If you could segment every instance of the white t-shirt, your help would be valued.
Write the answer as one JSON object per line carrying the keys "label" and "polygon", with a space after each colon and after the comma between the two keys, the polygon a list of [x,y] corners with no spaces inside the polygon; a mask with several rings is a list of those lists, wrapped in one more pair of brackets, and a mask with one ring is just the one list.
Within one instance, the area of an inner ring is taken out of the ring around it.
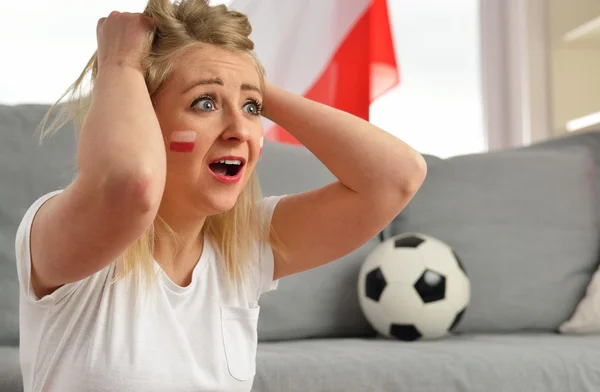
{"label": "white t-shirt", "polygon": [[[30,231],[33,218],[39,207],[59,191],[42,196],[26,212],[16,235],[16,255],[20,288],[20,358],[25,392],[89,392],[142,391],[147,392],[250,391],[254,379],[257,343],[258,299],[262,293],[275,289],[278,281],[273,281],[274,260],[271,247],[267,243],[257,246],[258,261],[250,274],[250,290],[228,291],[225,285],[225,271],[209,239],[205,235],[203,252],[193,272],[191,285],[183,288],[172,282],[155,261],[158,276],[156,290],[144,299],[137,295],[138,307],[136,316],[134,282],[128,278],[108,285],[115,271],[114,263],[86,279],[63,286],[51,294],[40,299],[35,296],[30,283]],[[281,197],[263,199],[270,215]]]}

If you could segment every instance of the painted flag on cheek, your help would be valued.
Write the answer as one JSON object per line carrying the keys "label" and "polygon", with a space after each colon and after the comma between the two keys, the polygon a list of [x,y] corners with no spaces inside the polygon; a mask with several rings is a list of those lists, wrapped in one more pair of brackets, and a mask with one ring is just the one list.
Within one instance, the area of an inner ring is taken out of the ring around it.
{"label": "painted flag on cheek", "polygon": [[[400,80],[389,19],[387,0],[353,0],[333,1],[311,0],[233,0],[231,7],[247,15],[253,27],[252,38],[256,46],[256,52],[266,71],[268,80],[289,91],[353,114],[364,119],[369,120],[369,108],[372,101],[399,84]],[[265,129],[266,139],[293,144],[299,144],[295,138],[275,123]]]}
{"label": "painted flag on cheek", "polygon": [[170,136],[170,150],[174,152],[193,152],[197,135],[194,131],[173,131]]}

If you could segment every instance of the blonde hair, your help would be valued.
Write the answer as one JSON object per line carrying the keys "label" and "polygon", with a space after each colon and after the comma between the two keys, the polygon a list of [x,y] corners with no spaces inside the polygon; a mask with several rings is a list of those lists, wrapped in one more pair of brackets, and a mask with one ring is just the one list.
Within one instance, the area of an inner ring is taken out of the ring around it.
{"label": "blonde hair", "polygon": [[[252,28],[246,16],[223,5],[210,6],[207,0],[184,0],[174,3],[167,0],[149,0],[144,13],[153,18],[155,25],[154,33],[148,36],[150,49],[141,63],[150,96],[154,97],[159,92],[173,72],[175,60],[187,50],[200,44],[211,44],[223,48],[248,54],[254,58],[262,84],[264,71],[258,60],[253,54],[254,44],[249,38]],[[207,218],[202,231],[212,238],[225,265],[230,282],[235,284],[246,281],[249,261],[260,241],[270,241],[275,248],[279,246],[259,202],[262,197],[256,174],[252,173],[232,210]],[[91,93],[98,69],[97,57],[95,52],[79,77],[50,109],[41,124],[42,129],[50,113],[67,94],[71,94],[70,104],[65,106],[49,128],[42,131],[41,139],[73,120],[77,129],[80,129],[91,101]],[[117,263],[116,280],[133,273],[138,281],[154,275],[153,255],[156,224],[161,224],[176,239],[176,235],[158,215],[151,227],[126,250]],[[83,93],[84,79],[91,75],[91,83],[88,93]]]}

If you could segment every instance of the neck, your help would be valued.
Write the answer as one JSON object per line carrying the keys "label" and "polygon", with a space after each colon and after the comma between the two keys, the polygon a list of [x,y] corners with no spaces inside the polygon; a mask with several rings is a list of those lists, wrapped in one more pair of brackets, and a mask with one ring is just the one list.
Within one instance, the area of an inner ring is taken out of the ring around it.
{"label": "neck", "polygon": [[155,226],[155,258],[165,271],[177,271],[177,274],[192,270],[197,262],[203,250],[203,241],[202,230],[206,218],[195,216],[191,219],[189,214],[186,215],[184,209],[175,208],[173,203],[164,203],[159,207],[158,215],[176,235],[176,239],[161,223]]}

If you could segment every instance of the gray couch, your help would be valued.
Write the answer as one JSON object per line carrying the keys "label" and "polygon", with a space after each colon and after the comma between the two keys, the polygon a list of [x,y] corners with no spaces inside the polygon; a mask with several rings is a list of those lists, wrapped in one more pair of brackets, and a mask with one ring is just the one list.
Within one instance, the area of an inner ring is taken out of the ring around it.
{"label": "gray couch", "polygon": [[[471,280],[472,298],[466,313],[452,335],[435,341],[400,342],[379,338],[361,313],[357,297],[357,274],[363,260],[378,243],[377,237],[351,254],[326,266],[281,280],[278,290],[262,296],[257,370],[254,392],[417,391],[600,392],[600,336],[567,335],[559,332],[560,325],[572,315],[598,265],[600,230],[600,133],[586,133],[511,150],[444,159],[428,156],[428,177],[418,195],[387,229],[390,235],[414,230],[435,236],[449,243],[461,258]],[[72,132],[65,129],[39,147],[33,133],[47,106],[28,105],[11,107],[0,106],[0,392],[22,391],[18,359],[18,291],[14,257],[14,232],[25,210],[40,195],[68,184],[75,172],[74,162],[75,144]],[[258,170],[265,195],[300,192],[331,182],[334,177],[304,148],[266,143]]]}

